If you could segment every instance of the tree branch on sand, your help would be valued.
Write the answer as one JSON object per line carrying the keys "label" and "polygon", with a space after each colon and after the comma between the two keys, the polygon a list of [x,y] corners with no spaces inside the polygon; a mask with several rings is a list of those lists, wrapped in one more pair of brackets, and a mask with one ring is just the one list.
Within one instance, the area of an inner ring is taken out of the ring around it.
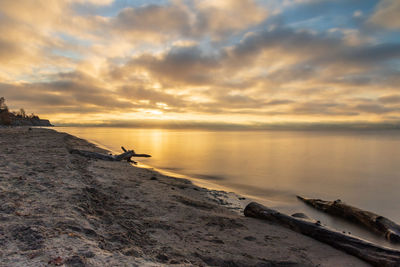
{"label": "tree branch on sand", "polygon": [[110,161],[120,161],[125,160],[132,163],[136,164],[138,163],[130,158],[135,157],[151,157],[151,155],[145,154],[136,154],[134,150],[126,150],[122,145],[121,149],[125,152],[117,155],[112,155],[95,152],[83,150],[73,149],[72,148],[69,152],[72,154],[77,154],[85,157],[103,160]]}
{"label": "tree branch on sand", "polygon": [[300,200],[304,202],[308,205],[326,213],[330,214],[361,225],[371,231],[382,235],[388,240],[393,243],[400,243],[400,226],[394,222],[383,216],[348,205],[340,200],[331,201],[327,201],[319,199],[310,199],[297,196]]}
{"label": "tree branch on sand", "polygon": [[264,206],[255,202],[252,202],[246,206],[244,212],[245,216],[261,219],[277,223],[285,227],[323,242],[357,257],[375,266],[400,266],[400,251],[380,246],[369,242],[328,228],[321,225],[321,223],[308,218],[303,214],[302,219],[297,215],[290,216]]}

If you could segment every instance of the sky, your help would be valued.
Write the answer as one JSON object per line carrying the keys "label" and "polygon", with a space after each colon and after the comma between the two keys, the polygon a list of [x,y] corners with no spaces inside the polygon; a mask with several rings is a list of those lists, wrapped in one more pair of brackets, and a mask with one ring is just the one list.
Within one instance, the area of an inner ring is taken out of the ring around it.
{"label": "sky", "polygon": [[248,127],[276,124],[305,124],[320,123],[327,124],[358,123],[375,124],[400,122],[400,0],[137,0],[0,0],[0,96],[4,96],[10,109],[24,108],[28,113],[33,112],[57,125],[195,125],[240,125]]}

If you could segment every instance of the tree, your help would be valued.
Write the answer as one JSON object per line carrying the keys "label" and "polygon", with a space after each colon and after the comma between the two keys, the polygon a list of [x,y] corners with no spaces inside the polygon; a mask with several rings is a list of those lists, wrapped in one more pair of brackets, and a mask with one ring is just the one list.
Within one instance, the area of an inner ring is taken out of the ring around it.
{"label": "tree", "polygon": [[22,118],[26,118],[26,113],[24,109],[22,107],[19,112],[19,116],[20,114]]}
{"label": "tree", "polygon": [[28,117],[28,118],[33,119],[35,119],[39,117],[37,116],[33,113],[31,113]]}
{"label": "tree", "polygon": [[11,123],[10,114],[8,110],[8,108],[5,103],[5,99],[4,97],[0,97],[0,125],[10,125]]}
{"label": "tree", "polygon": [[4,97],[0,97],[0,110],[8,110],[8,108],[6,104],[5,103],[5,98]]}

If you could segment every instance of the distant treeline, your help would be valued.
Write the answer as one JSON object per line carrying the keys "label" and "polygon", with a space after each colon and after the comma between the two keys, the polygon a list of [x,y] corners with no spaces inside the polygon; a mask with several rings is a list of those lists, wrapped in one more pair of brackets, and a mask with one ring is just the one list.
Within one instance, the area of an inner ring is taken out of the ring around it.
{"label": "distant treeline", "polygon": [[0,97],[0,125],[15,126],[52,126],[48,120],[44,120],[39,118],[40,117],[32,113],[28,116],[23,108],[22,108],[18,111],[10,111],[7,106],[5,102],[5,98],[4,97]]}

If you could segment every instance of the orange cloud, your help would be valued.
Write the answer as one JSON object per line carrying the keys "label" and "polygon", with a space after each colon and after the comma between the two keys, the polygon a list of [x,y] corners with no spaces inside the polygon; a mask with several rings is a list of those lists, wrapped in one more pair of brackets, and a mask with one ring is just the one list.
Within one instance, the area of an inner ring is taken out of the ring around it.
{"label": "orange cloud", "polygon": [[[148,5],[124,7],[107,15],[80,12],[79,8],[90,6],[94,10],[101,10],[112,4],[112,0],[92,1],[77,0],[51,1],[5,0],[0,2],[0,95],[9,100],[11,108],[23,107],[63,123],[73,122],[77,116],[88,122],[110,121],[125,117],[173,120],[211,121],[216,123],[227,120],[236,123],[267,123],[273,121],[383,121],[389,118],[400,117],[398,96],[399,72],[394,62],[400,59],[400,45],[396,43],[377,43],[360,29],[332,28],[323,33],[304,29],[296,29],[277,23],[279,16],[259,1],[197,1],[171,1],[161,5]],[[369,21],[386,27],[381,17],[397,7],[394,1],[384,0]],[[285,1],[280,8],[297,4],[311,4],[316,1]],[[275,15],[273,23],[268,20]]]}

